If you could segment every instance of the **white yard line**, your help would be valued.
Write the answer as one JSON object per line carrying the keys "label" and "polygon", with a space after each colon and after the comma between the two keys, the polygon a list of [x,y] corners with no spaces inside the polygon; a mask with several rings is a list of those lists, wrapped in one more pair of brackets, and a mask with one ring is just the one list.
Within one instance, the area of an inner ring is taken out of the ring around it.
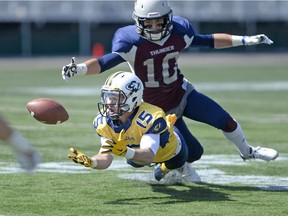
{"label": "white yard line", "polygon": [[[228,82],[218,83],[211,82],[207,83],[206,82],[202,83],[197,83],[193,85],[199,90],[212,91],[214,92],[217,91],[265,91],[265,90],[270,91],[288,91],[288,80],[286,81],[259,82]],[[100,91],[98,90],[102,87],[97,85],[93,87],[33,87],[25,87],[21,88],[21,87],[17,88],[17,87],[3,89],[3,92],[30,94],[32,95],[35,94],[62,96],[100,96]]]}
{"label": "white yard line", "polygon": [[[258,187],[264,190],[288,190],[288,177],[283,176],[243,175],[240,172],[239,175],[230,175],[219,169],[212,168],[212,165],[230,166],[242,166],[246,168],[249,168],[250,163],[267,163],[262,161],[248,162],[243,162],[242,159],[237,157],[237,155],[205,155],[199,160],[193,166],[201,177],[202,181],[203,182],[211,184],[239,184]],[[113,171],[118,171],[120,178],[133,180],[155,182],[153,175],[153,168],[135,169],[126,164],[125,160],[115,160],[108,170]],[[48,173],[58,173],[81,174],[85,174],[95,172],[98,170],[92,170],[70,162],[49,162],[47,163],[41,163],[35,172]],[[0,174],[9,174],[23,172],[19,167],[17,163],[0,162]],[[277,160],[270,163],[277,163],[277,161],[288,162],[288,154],[282,154]]]}

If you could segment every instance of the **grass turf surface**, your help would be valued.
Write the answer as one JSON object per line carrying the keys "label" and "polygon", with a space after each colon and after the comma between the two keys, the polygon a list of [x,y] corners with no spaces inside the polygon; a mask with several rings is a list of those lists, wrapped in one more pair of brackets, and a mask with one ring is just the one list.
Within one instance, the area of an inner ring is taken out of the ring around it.
{"label": "grass turf surface", "polygon": [[[74,173],[39,172],[29,175],[21,173],[7,174],[0,174],[1,193],[0,202],[0,215],[141,215],[231,215],[274,215],[283,216],[288,214],[286,202],[287,191],[283,189],[275,191],[260,189],[256,184],[235,183],[239,176],[274,176],[280,179],[288,177],[287,160],[277,160],[271,163],[257,162],[250,162],[244,166],[211,164],[210,167],[235,176],[235,181],[226,184],[212,183],[169,185],[152,181],[141,181],[119,178],[120,174],[127,172],[134,173],[133,168],[129,171],[120,168],[115,170],[95,171],[80,174]],[[40,60],[50,67],[40,66],[39,59],[20,60],[23,65],[15,60],[15,64],[0,68],[0,91],[1,95],[0,104],[0,113],[35,146],[42,156],[43,163],[52,162],[58,162],[60,167],[62,162],[71,163],[67,157],[70,147],[75,147],[89,155],[95,154],[99,148],[98,137],[93,130],[91,123],[96,113],[100,87],[109,74],[118,70],[127,68],[123,66],[97,76],[78,77],[67,83],[62,81],[60,73],[61,67],[70,58],[59,60],[53,67],[53,60]],[[288,63],[284,60],[266,62],[267,57],[262,59],[257,56],[243,57],[238,56],[232,61],[214,63],[194,61],[191,55],[191,64],[184,62],[180,67],[188,80],[192,82],[198,90],[209,96],[218,102],[235,118],[239,121],[249,142],[255,146],[259,145],[274,148],[279,151],[283,158],[287,158],[288,149],[287,142],[288,116],[287,109],[288,105],[287,88],[288,80],[287,71]],[[25,107],[27,102],[37,97],[51,97],[62,103],[67,109],[70,115],[69,121],[59,125],[45,125],[38,122],[31,117]],[[205,155],[233,155],[238,158],[236,148],[224,138],[221,132],[205,124],[187,120],[188,126],[205,148]],[[2,166],[15,162],[14,154],[10,148],[2,145],[0,157]],[[257,89],[252,87],[256,84],[269,84]],[[278,182],[267,182],[267,185],[277,186]],[[200,167],[204,173],[206,167]],[[5,63],[5,58],[0,60]],[[277,83],[276,89],[272,88]],[[213,61],[213,55],[209,60]],[[242,64],[250,60],[248,64]]]}

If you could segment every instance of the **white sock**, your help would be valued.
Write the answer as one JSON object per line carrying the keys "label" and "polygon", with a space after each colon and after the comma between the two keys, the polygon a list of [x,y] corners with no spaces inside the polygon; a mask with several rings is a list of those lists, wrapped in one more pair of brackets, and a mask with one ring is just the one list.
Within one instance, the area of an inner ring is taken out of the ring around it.
{"label": "white sock", "polygon": [[246,140],[246,139],[243,132],[241,127],[239,123],[237,121],[237,127],[234,131],[230,132],[225,132],[223,131],[224,136],[229,140],[235,144],[238,150],[241,154],[245,156],[250,154],[250,147],[251,147]]}

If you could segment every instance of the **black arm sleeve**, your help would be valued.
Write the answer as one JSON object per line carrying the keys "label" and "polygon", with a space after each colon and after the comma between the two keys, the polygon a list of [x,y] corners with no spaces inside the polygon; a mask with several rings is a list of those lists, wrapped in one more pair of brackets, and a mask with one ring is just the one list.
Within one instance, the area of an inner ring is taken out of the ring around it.
{"label": "black arm sleeve", "polygon": [[190,46],[207,47],[214,48],[214,38],[212,34],[196,34],[195,33],[194,38]]}

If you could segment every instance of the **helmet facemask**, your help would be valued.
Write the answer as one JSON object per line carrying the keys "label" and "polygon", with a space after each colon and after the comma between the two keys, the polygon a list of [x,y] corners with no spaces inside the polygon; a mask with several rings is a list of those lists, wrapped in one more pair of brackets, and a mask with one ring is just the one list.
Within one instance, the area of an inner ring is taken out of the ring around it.
{"label": "helmet facemask", "polygon": [[[173,27],[172,23],[172,19],[173,13],[170,7],[169,1],[167,0],[138,0],[135,2],[134,11],[132,17],[135,20],[136,28],[137,33],[141,35],[143,37],[151,41],[156,41],[161,40],[170,34]],[[151,31],[150,29],[145,28],[144,21],[150,19],[163,19],[164,23],[162,29],[160,30],[155,31]]]}
{"label": "helmet facemask", "polygon": [[101,94],[101,99],[99,103],[98,102],[98,107],[99,111],[102,116],[110,118],[112,120],[118,120],[122,114],[123,115],[126,111],[127,112],[131,109],[127,103],[126,104],[127,98],[124,92],[120,90],[113,90],[103,89],[102,87]]}
{"label": "helmet facemask", "polygon": [[163,19],[163,21],[162,28],[156,31],[153,31],[149,29],[145,28],[144,21],[147,19],[145,18],[138,18],[140,25],[144,27],[141,27],[141,31],[140,34],[148,39],[152,41],[157,41],[162,39],[170,34],[171,30],[171,26],[172,24],[169,17],[169,14],[168,14],[166,15],[165,15],[160,18],[155,18],[158,19]]}
{"label": "helmet facemask", "polygon": [[136,17],[134,13],[133,17],[136,23],[137,31],[140,35],[146,38],[151,41],[157,41],[162,39],[169,35],[170,35],[172,28],[172,10],[170,13],[160,17],[154,18],[151,19],[163,19],[164,22],[162,26],[162,29],[156,30],[158,31],[153,31],[149,29],[145,28],[144,21],[147,20],[149,19],[147,18]]}
{"label": "helmet facemask", "polygon": [[98,102],[98,107],[99,111],[102,116],[107,117],[113,120],[117,120],[125,113],[129,112],[133,112],[142,102],[143,92],[144,88],[142,83],[140,79],[134,74],[130,72],[120,71],[109,76],[105,82],[101,89],[101,98],[99,104]]}

